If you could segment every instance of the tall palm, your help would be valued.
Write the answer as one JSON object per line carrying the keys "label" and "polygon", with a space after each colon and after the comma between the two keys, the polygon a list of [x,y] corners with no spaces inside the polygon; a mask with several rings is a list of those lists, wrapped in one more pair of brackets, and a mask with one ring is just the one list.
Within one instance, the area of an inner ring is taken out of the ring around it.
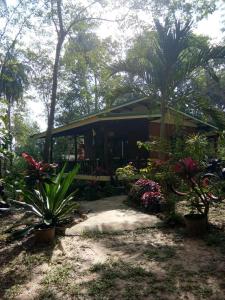
{"label": "tall palm", "polygon": [[147,50],[142,52],[142,56],[135,56],[133,52],[125,61],[121,61],[113,66],[114,72],[126,72],[132,79],[132,84],[143,93],[149,96],[153,96],[160,104],[161,117],[160,132],[160,136],[161,140],[165,139],[165,117],[169,101],[173,98],[176,91],[180,85],[190,78],[192,74],[200,68],[206,67],[211,60],[218,60],[225,57],[225,47],[218,46],[213,48],[206,44],[193,42],[193,36],[191,28],[192,23],[189,20],[184,23],[176,19],[172,24],[168,19],[163,25],[159,20],[155,20],[155,30],[151,33]]}
{"label": "tall palm", "polygon": [[21,99],[23,94],[24,88],[26,86],[27,82],[27,78],[24,65],[20,63],[12,56],[7,60],[7,62],[1,67],[0,78],[0,96],[4,98],[7,104],[8,125],[8,129],[10,133],[11,131],[11,112],[13,105]]}

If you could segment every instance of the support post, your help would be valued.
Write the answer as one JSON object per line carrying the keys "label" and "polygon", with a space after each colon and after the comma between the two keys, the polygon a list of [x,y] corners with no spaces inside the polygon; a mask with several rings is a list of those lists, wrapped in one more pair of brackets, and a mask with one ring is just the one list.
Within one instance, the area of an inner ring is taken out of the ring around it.
{"label": "support post", "polygon": [[50,160],[51,164],[53,161],[53,153],[54,139],[55,138],[51,137],[50,151]]}
{"label": "support post", "polygon": [[77,165],[77,136],[76,134],[74,138],[75,152],[75,162]]}
{"label": "support post", "polygon": [[104,164],[106,169],[108,170],[109,166],[109,162],[108,151],[108,134],[106,129],[104,126],[104,148],[103,146],[104,150]]}

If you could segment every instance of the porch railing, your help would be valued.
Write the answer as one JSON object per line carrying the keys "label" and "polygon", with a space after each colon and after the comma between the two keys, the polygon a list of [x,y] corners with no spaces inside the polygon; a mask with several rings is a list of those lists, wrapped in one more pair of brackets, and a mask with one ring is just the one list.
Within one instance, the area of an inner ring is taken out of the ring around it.
{"label": "porch railing", "polygon": [[[75,165],[77,164],[80,166],[79,170],[79,174],[82,175],[103,176],[109,176],[114,175],[117,168],[122,167],[126,165],[130,162],[132,162],[135,167],[138,168],[142,168],[146,166],[148,160],[144,159],[134,160],[116,159],[112,158],[114,159],[111,159],[110,164],[106,167],[105,163],[102,161],[98,159],[94,160],[80,160],[76,162],[74,161],[68,161],[66,171],[68,171],[72,170]],[[59,167],[61,167],[65,164],[65,160],[63,163],[62,161],[58,163]]]}

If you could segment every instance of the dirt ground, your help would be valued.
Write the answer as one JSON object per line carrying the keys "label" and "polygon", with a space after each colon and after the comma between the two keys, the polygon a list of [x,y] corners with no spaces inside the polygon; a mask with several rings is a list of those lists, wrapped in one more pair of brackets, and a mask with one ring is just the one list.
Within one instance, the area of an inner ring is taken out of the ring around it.
{"label": "dirt ground", "polygon": [[[88,233],[78,236],[72,236],[58,237],[54,244],[47,247],[35,245],[32,237],[19,242],[6,243],[4,234],[0,234],[0,299],[18,299],[22,300],[33,299],[86,299],[126,299],[173,299],[210,299],[219,300],[225,299],[225,204],[220,204],[212,210],[210,216],[211,226],[208,234],[202,239],[192,239],[186,236],[184,228],[168,228],[162,225],[154,228],[141,229],[112,233]],[[22,216],[12,215],[10,216],[0,217],[1,227],[1,232]]]}
{"label": "dirt ground", "polygon": [[79,202],[81,211],[87,212],[87,220],[84,221],[71,227],[66,230],[66,235],[72,236],[80,233],[91,232],[111,233],[114,232],[133,230],[154,227],[160,224],[161,220],[154,215],[147,214],[136,210],[126,205],[127,196],[119,195],[121,196],[114,196],[94,201],[83,201]]}

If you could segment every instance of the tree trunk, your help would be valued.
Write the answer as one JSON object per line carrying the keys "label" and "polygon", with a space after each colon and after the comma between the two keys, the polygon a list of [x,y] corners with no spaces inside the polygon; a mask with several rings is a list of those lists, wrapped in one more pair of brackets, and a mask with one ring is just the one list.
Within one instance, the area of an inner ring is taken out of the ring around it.
{"label": "tree trunk", "polygon": [[[161,107],[160,111],[161,115],[160,126],[160,143],[162,144],[161,147],[162,147],[164,140],[165,142],[166,136],[165,126],[166,112],[166,101],[164,96],[161,100]],[[160,159],[164,159],[165,158],[165,154],[164,151],[159,151],[159,157]]]}
{"label": "tree trunk", "polygon": [[8,123],[8,130],[11,135],[11,100],[10,99],[6,100],[8,101],[7,113]]}
{"label": "tree trunk", "polygon": [[95,73],[94,74],[95,88],[95,112],[99,111],[98,110],[98,92],[97,81],[97,77]]}
{"label": "tree trunk", "polygon": [[[9,142],[9,143],[8,147],[7,147],[11,154],[12,152],[12,126],[11,114],[13,99],[12,101],[11,97],[7,99],[8,103],[7,111],[8,125]],[[10,166],[12,166],[12,157],[10,154]],[[5,159],[5,164],[6,164],[6,160]],[[6,167],[5,165],[5,170],[6,168]]]}
{"label": "tree trunk", "polygon": [[58,39],[55,56],[54,66],[53,70],[52,89],[51,100],[50,107],[50,111],[48,121],[48,125],[46,133],[46,136],[43,155],[44,161],[48,162],[50,161],[51,153],[51,142],[52,132],[54,125],[55,110],[56,104],[57,92],[58,78],[58,74],[60,55],[65,36],[61,34]]}

